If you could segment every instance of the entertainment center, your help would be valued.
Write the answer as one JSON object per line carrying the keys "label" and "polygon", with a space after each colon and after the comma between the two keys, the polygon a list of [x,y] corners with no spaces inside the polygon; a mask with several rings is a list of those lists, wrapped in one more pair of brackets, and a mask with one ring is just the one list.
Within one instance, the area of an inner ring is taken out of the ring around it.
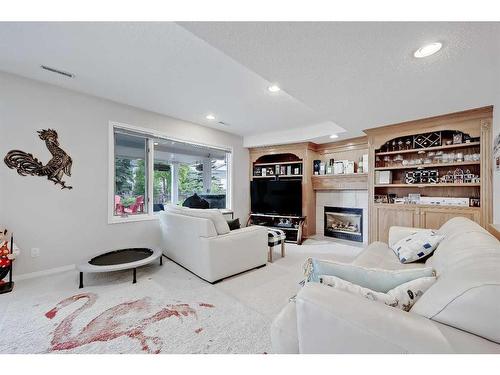
{"label": "entertainment center", "polygon": [[[252,207],[249,222],[286,230],[288,240],[300,243],[300,235],[306,238],[317,234],[370,243],[376,241],[386,242],[389,228],[394,225],[435,229],[451,218],[457,216],[467,217],[488,229],[492,219],[492,125],[493,107],[490,106],[365,130],[366,136],[322,144],[307,142],[292,144],[256,147],[250,149],[250,176],[252,193]],[[281,195],[271,194],[257,199],[253,196],[258,190],[256,181],[268,181],[265,185],[280,184],[286,193]],[[285,189],[286,183],[301,183],[301,198],[297,190]],[[344,173],[338,173],[337,168],[327,168],[340,162],[344,162]],[[352,208],[358,210],[354,214],[348,211]],[[318,164],[323,167],[317,175]],[[301,200],[301,213],[297,208]]]}

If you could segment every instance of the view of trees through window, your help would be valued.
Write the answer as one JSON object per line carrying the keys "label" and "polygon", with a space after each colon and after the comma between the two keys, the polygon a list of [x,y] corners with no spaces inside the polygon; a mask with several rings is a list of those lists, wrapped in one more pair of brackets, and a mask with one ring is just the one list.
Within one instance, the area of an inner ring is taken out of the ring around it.
{"label": "view of trees through window", "polygon": [[145,213],[147,209],[147,202],[148,180],[152,183],[152,195],[153,211],[163,210],[166,203],[182,205],[185,200],[195,194],[206,200],[211,208],[227,208],[228,176],[228,152],[184,143],[154,139],[152,176],[148,178],[147,156],[147,138],[128,134],[115,133],[115,200],[114,215],[125,215]]}
{"label": "view of trees through window", "polygon": [[146,139],[143,137],[137,137],[124,134],[115,134],[115,187],[114,210],[114,215],[132,215],[145,213],[147,209],[146,200],[147,189],[146,180]]}

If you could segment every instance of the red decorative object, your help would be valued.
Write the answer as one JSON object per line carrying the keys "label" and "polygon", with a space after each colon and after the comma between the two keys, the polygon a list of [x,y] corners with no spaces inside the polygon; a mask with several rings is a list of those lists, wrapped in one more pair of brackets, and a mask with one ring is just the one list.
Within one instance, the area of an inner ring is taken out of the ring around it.
{"label": "red decorative object", "polygon": [[[14,259],[13,248],[13,235],[8,234],[7,228],[2,232],[0,232],[0,294],[7,293],[12,291],[14,286],[14,282],[12,280],[12,263]],[[3,281],[3,278],[9,274],[9,278],[8,282]],[[10,250],[9,247],[9,236],[10,238]]]}

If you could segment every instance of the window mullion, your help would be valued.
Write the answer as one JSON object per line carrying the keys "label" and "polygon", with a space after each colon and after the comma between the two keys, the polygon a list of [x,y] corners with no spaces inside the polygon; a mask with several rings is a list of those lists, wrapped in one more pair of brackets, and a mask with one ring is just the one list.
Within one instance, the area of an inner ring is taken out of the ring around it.
{"label": "window mullion", "polygon": [[146,176],[147,198],[147,210],[148,214],[153,215],[153,199],[154,177],[154,154],[153,139],[147,137],[147,145],[146,143],[147,151],[147,169]]}

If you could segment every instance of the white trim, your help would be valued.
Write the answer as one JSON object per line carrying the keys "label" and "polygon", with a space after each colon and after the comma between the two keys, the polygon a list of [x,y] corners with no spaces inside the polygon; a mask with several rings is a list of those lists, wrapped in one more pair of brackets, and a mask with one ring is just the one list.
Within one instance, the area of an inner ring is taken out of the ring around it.
{"label": "white trim", "polygon": [[16,280],[25,280],[40,277],[47,276],[72,270],[75,270],[76,268],[75,264],[70,264],[72,265],[68,265],[49,269],[30,273],[27,273],[14,276]]}
{"label": "white trim", "polygon": [[160,138],[165,139],[169,141],[191,144],[197,146],[207,147],[224,151],[233,152],[233,147],[226,145],[218,145],[202,143],[195,141],[178,138],[172,137],[171,136],[161,132],[153,129],[140,127],[123,123],[113,121],[109,121],[111,128],[119,128],[125,130],[133,131],[151,136],[156,138]]}
{"label": "white trim", "polygon": [[146,182],[146,201],[145,203],[147,208],[147,212],[148,216],[154,215],[153,208],[153,200],[154,178],[154,144],[152,138],[147,138],[147,152],[146,156],[147,160],[147,167],[146,171],[147,175]]}
{"label": "white trim", "polygon": [[[158,216],[153,213],[153,182],[148,180],[152,179],[147,177],[147,197],[149,201],[147,204],[148,210],[147,214],[130,215],[126,217],[114,216],[114,188],[115,184],[114,177],[114,128],[137,132],[137,133],[156,138],[160,138],[176,142],[180,142],[220,150],[227,152],[226,157],[228,159],[227,168],[227,178],[228,184],[226,194],[226,209],[233,209],[233,181],[234,183],[233,163],[234,147],[225,145],[214,145],[201,143],[183,139],[175,138],[153,129],[140,127],[114,121],[109,121],[108,130],[108,224],[112,224],[153,220],[157,220]],[[148,169],[149,177],[153,177],[154,167],[154,154],[150,151],[154,150],[153,140],[148,138],[148,146],[150,150],[148,154]]]}
{"label": "white trim", "polygon": [[157,215],[153,213],[149,214],[142,214],[130,215],[125,217],[117,216],[113,216],[112,218],[108,219],[108,224],[115,224],[131,222],[149,221],[158,219]]}

